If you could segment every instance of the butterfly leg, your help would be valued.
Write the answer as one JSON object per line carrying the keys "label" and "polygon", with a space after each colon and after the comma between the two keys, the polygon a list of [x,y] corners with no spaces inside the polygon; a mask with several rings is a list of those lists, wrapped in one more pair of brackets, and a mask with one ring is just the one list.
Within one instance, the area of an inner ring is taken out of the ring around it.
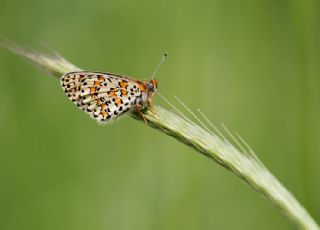
{"label": "butterfly leg", "polygon": [[146,119],[145,119],[144,115],[141,111],[143,107],[141,105],[137,105],[136,108],[136,110],[140,115],[143,119],[146,124],[148,124]]}

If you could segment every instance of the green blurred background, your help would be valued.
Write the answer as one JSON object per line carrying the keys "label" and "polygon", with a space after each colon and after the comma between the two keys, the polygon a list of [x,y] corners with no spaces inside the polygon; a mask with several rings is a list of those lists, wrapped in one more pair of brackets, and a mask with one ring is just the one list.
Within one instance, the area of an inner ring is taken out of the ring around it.
{"label": "green blurred background", "polygon": [[[169,1],[131,0],[107,1],[62,0],[48,1],[34,0],[22,1],[0,0],[0,34],[21,43],[42,49],[41,42],[46,43],[82,69],[120,73],[148,80],[165,50],[169,53],[169,57],[158,74],[160,92],[171,101],[176,94],[193,109],[201,108],[215,124],[225,123],[231,130],[238,131],[272,172],[301,202],[316,220],[320,223],[320,89],[320,2],[316,0],[294,0],[290,1],[268,0],[228,0]],[[114,229],[188,229],[293,229],[290,223],[263,198],[228,171],[174,140],[128,117],[123,118],[108,127],[98,125],[69,101],[60,88],[58,81],[4,50],[0,50],[0,230],[37,229],[55,230]],[[168,107],[161,99],[157,98],[156,103]]]}

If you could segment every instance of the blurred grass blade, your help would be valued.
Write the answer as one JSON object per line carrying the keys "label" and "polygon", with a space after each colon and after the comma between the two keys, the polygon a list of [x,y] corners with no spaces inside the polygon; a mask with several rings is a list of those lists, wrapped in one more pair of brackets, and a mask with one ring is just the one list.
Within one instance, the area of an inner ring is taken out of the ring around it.
{"label": "blurred grass blade", "polygon": [[59,77],[63,75],[63,73],[80,70],[81,69],[77,67],[69,62],[57,53],[51,54],[51,55],[39,52],[36,50],[32,49],[2,38],[2,40],[0,37],[0,47],[4,48],[30,61],[34,64],[53,75],[54,76]]}
{"label": "blurred grass blade", "polygon": [[[268,199],[271,203],[277,209],[285,216],[298,228],[302,229],[315,230],[320,228],[303,206],[297,200],[266,168],[258,159],[252,150],[245,143],[243,148],[237,148],[227,140],[220,137],[209,130],[204,129],[193,122],[184,115],[178,115],[159,106],[154,105],[151,109],[145,112],[144,117],[148,123],[144,122],[140,115],[134,112],[130,115],[136,119],[141,121],[145,124],[158,130],[193,148],[193,149],[218,163],[235,174],[259,193]],[[48,71],[55,76],[59,77],[68,72],[80,70],[81,69],[65,60],[64,58],[57,54],[49,55],[17,45],[7,41],[0,41],[0,45],[8,50],[33,62]],[[240,143],[232,136],[238,145],[244,142],[240,138]],[[244,149],[249,149],[247,153]]]}

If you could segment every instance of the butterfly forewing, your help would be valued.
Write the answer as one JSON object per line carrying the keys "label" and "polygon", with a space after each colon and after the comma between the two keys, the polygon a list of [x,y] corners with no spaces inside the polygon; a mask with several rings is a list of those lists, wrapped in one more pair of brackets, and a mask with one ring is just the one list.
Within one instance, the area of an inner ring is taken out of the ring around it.
{"label": "butterfly forewing", "polygon": [[87,113],[93,118],[100,122],[104,122],[116,118],[120,115],[128,111],[135,106],[142,93],[137,82],[124,77],[118,76],[112,74],[81,71],[83,72],[74,72],[68,73],[61,77],[61,85],[66,94],[76,105]]}

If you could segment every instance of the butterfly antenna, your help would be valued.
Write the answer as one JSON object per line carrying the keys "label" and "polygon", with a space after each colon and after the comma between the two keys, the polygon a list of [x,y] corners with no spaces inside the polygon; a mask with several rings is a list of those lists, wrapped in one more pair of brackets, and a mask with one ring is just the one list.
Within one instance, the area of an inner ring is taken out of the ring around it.
{"label": "butterfly antenna", "polygon": [[164,61],[168,55],[168,53],[164,53],[160,62],[153,73],[151,79],[154,79],[154,77],[160,68]]}

